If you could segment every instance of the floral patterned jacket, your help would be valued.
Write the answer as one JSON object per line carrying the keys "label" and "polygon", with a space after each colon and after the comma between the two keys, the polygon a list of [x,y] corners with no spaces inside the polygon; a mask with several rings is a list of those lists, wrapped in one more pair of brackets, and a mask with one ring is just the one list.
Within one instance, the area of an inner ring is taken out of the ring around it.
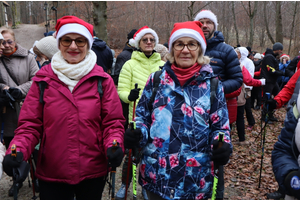
{"label": "floral patterned jacket", "polygon": [[211,197],[213,181],[213,163],[211,160],[213,140],[218,138],[220,132],[224,133],[224,141],[231,144],[228,112],[221,80],[216,90],[216,97],[212,105],[210,101],[210,78],[214,76],[210,65],[205,65],[190,79],[181,87],[178,80],[171,68],[170,62],[167,62],[164,66],[160,79],[160,84],[153,102],[153,110],[149,110],[148,104],[152,94],[154,73],[148,79],[141,98],[136,109],[136,127],[141,129],[143,136],[140,143],[142,150],[142,157],[140,165],[140,169],[139,182],[145,189],[158,195],[165,199],[206,199]]}

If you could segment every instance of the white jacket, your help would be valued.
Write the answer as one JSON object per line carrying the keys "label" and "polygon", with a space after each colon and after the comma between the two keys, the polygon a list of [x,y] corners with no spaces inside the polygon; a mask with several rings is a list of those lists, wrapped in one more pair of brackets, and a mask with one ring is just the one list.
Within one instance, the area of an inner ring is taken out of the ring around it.
{"label": "white jacket", "polygon": [[1,179],[3,171],[3,169],[2,165],[3,159],[5,155],[5,147],[0,141],[0,179]]}
{"label": "white jacket", "polygon": [[[255,67],[253,61],[248,58],[247,57],[249,53],[250,52],[246,49],[248,48],[242,47],[237,48],[240,50],[241,56],[240,61],[241,65],[245,66],[247,70],[248,70],[252,77],[253,79],[254,75]],[[245,85],[245,88],[250,88],[250,90],[252,90],[252,86],[249,86]]]}

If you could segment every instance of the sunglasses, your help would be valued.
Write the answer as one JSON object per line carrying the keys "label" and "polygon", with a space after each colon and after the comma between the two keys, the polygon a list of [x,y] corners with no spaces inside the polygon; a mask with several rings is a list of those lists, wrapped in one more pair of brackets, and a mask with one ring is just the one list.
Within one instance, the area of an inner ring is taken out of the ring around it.
{"label": "sunglasses", "polygon": [[61,43],[64,47],[68,47],[73,43],[71,42],[75,41],[75,44],[79,47],[84,47],[87,43],[87,39],[81,38],[74,39],[66,38],[61,38],[60,41],[60,45]]}
{"label": "sunglasses", "polygon": [[2,44],[4,45],[9,44],[10,45],[14,43],[14,41],[10,40],[7,41],[3,40]]}
{"label": "sunglasses", "polygon": [[145,44],[147,44],[150,39],[150,43],[155,43],[155,39],[151,38],[145,38],[141,40],[143,41],[142,42]]}

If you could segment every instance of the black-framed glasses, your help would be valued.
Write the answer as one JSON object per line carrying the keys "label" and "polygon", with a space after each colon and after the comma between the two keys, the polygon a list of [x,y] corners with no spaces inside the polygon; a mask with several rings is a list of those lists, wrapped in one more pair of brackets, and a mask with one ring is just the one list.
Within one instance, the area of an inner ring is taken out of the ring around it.
{"label": "black-framed glasses", "polygon": [[152,38],[145,38],[141,40],[143,41],[142,42],[145,44],[147,44],[150,39],[150,43],[155,43],[156,40]]}
{"label": "black-framed glasses", "polygon": [[187,44],[185,44],[181,42],[177,42],[173,44],[175,45],[173,46],[175,50],[180,51],[182,51],[185,47],[186,45],[188,49],[188,50],[192,51],[196,51],[198,49],[199,45],[197,42],[191,42]]}
{"label": "black-framed glasses", "polygon": [[71,42],[75,41],[75,44],[79,47],[84,47],[87,43],[87,39],[81,38],[74,39],[66,38],[61,38],[60,41],[60,45],[61,43],[64,47],[68,47],[73,43]]}
{"label": "black-framed glasses", "polygon": [[4,45],[9,44],[10,45],[14,43],[14,41],[10,40],[7,41],[3,40],[2,44]]}

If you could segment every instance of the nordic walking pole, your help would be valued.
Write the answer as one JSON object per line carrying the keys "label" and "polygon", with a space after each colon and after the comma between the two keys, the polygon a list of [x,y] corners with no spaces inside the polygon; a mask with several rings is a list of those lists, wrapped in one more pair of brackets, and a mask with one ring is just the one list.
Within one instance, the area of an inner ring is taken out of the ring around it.
{"label": "nordic walking pole", "polygon": [[[216,198],[216,194],[217,186],[218,182],[219,170],[218,171],[219,166],[215,165],[214,166],[214,176],[213,189],[212,196],[211,200],[215,200]],[[224,140],[224,134],[223,132],[219,132],[218,147],[217,147],[218,149],[222,147]]]}
{"label": "nordic walking pole", "polygon": [[[132,149],[129,149],[128,158],[127,176],[126,181],[125,196],[125,200],[127,200],[127,195],[129,184],[130,167],[132,160]],[[135,113],[136,101],[135,99],[133,106],[132,122],[134,122]],[[132,131],[133,130],[135,129],[135,123],[133,124],[130,123]],[[139,88],[138,87],[138,83],[135,83],[135,89]]]}
{"label": "nordic walking pole", "polygon": [[[111,200],[115,200],[115,196],[114,198],[115,192],[115,181],[116,167],[112,167],[111,173],[112,177],[112,189]],[[115,138],[113,141],[113,154],[115,151],[115,149],[118,145],[117,141]]]}
{"label": "nordic walking pole", "polygon": [[[19,183],[16,182],[16,176],[14,168],[13,170],[13,175],[14,193],[13,191],[14,196],[14,200],[17,200],[18,190]],[[14,143],[11,147],[11,156],[15,157],[13,158],[16,159],[17,155],[17,148],[15,144]]]}
{"label": "nordic walking pole", "polygon": [[[258,188],[260,188],[261,181],[262,167],[263,163],[264,151],[265,140],[266,132],[266,124],[268,123],[269,117],[269,112],[268,114],[269,108],[268,110],[269,106],[270,105],[266,104],[266,110],[267,108],[266,112],[265,123],[266,123],[264,127],[264,132],[262,144],[261,146],[262,146],[261,164],[260,169],[259,183]],[[268,101],[270,98],[270,93],[266,93]]]}

